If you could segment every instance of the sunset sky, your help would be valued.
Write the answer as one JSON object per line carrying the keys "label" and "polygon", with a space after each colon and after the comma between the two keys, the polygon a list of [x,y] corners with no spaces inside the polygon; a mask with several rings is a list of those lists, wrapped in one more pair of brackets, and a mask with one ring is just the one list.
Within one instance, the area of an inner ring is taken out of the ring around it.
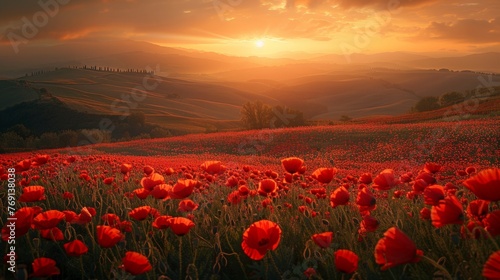
{"label": "sunset sky", "polygon": [[[19,48],[29,45],[62,43],[74,40],[83,41],[126,39],[145,41],[165,46],[188,48],[245,56],[250,55],[270,55],[287,52],[334,53],[341,54],[347,52],[370,53],[400,51],[462,54],[493,51],[500,51],[500,0],[461,0],[457,1],[423,0],[149,0],[64,0],[12,1],[0,0],[0,43],[6,45],[17,40]],[[33,34],[23,35],[22,27],[27,22],[38,22],[38,31]],[[39,3],[50,3],[47,14]]]}

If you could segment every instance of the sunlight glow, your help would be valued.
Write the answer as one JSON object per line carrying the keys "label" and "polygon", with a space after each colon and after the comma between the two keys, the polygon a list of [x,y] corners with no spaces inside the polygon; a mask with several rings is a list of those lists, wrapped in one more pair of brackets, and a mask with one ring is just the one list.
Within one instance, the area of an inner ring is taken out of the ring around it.
{"label": "sunlight glow", "polygon": [[260,40],[259,40],[255,42],[255,46],[259,48],[261,48],[265,45],[264,41]]}

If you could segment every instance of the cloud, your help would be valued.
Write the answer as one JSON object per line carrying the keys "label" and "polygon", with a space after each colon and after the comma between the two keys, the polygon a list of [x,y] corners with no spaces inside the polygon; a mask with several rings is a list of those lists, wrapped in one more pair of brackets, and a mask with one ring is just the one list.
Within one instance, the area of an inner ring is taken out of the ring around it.
{"label": "cloud", "polygon": [[500,18],[488,20],[466,19],[462,19],[451,23],[439,22],[433,22],[419,34],[419,38],[446,40],[450,40],[458,42],[475,43],[500,43]]}
{"label": "cloud", "polygon": [[[440,40],[468,44],[482,44],[498,41],[499,20],[490,20],[500,15],[500,6],[498,0],[456,0],[452,3],[435,0],[177,0],[173,1],[157,0],[140,1],[136,0],[41,0],[39,1],[10,1],[0,9],[0,44],[9,42],[6,34],[11,33],[21,35],[25,19],[32,22],[36,16],[45,11],[44,6],[55,11],[49,18],[47,24],[38,28],[36,36],[29,38],[30,44],[39,41],[59,42],[65,40],[125,39],[144,40],[164,44],[177,43],[204,44],[211,42],[223,44],[232,40],[244,40],[254,38],[304,39],[326,44],[331,41],[347,40],[359,33],[363,33],[367,25],[375,20],[378,13],[388,19],[373,36],[373,41],[387,41],[391,48],[396,48],[392,42],[399,38],[418,38],[419,42]],[[403,7],[392,14],[390,10],[398,7]],[[54,3],[68,3],[55,7]]]}

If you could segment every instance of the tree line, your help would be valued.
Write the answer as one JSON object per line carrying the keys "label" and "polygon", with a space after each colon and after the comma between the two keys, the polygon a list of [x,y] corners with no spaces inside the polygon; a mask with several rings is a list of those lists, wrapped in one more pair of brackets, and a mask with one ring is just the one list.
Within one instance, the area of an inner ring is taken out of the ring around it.
{"label": "tree line", "polygon": [[438,97],[431,96],[427,96],[422,98],[411,108],[411,112],[422,112],[435,110],[446,107],[461,103],[467,100],[472,98],[476,98],[478,94],[482,97],[488,97],[500,95],[500,90],[499,86],[494,88],[482,88],[474,90],[466,90],[464,93],[456,91],[449,92],[442,95]]}

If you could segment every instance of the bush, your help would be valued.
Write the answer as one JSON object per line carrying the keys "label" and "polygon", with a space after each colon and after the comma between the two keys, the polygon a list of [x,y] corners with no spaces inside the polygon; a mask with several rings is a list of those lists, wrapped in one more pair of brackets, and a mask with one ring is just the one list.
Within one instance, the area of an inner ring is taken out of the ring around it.
{"label": "bush", "polygon": [[251,129],[276,128],[300,126],[305,125],[305,120],[302,112],[298,110],[282,106],[276,106],[272,107],[260,101],[250,102],[243,105],[241,112],[241,120],[246,128]]}
{"label": "bush", "polygon": [[439,99],[439,103],[441,107],[445,107],[453,105],[464,101],[464,94],[461,94],[463,93],[453,91],[442,95]]}
{"label": "bush", "polygon": [[430,97],[425,97],[418,101],[414,108],[415,111],[418,112],[422,112],[435,110],[440,108],[439,101],[437,97],[436,97],[428,96]]}

